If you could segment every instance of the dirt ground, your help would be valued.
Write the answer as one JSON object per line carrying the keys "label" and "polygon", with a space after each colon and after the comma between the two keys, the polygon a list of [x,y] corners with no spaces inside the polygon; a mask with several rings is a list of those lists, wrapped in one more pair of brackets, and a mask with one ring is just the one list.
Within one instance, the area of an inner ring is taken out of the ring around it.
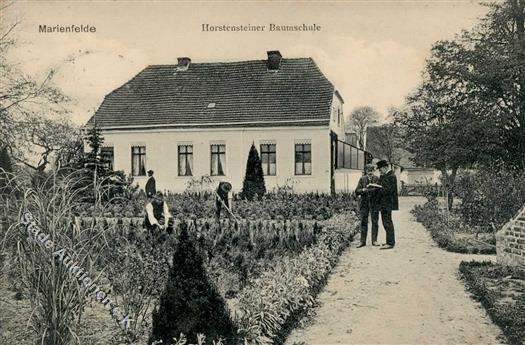
{"label": "dirt ground", "polygon": [[[355,245],[343,254],[326,287],[318,298],[320,305],[305,327],[294,330],[287,340],[286,345],[301,344],[504,344],[500,329],[491,322],[482,306],[470,298],[458,276],[459,263],[463,260],[495,260],[495,256],[457,254],[444,251],[434,244],[428,232],[411,217],[410,211],[416,203],[423,203],[425,199],[413,197],[400,198],[400,211],[395,212],[393,217],[396,233],[396,247],[392,250],[380,250],[369,243],[366,247],[357,249]],[[385,243],[384,230],[380,224],[379,243]]]}

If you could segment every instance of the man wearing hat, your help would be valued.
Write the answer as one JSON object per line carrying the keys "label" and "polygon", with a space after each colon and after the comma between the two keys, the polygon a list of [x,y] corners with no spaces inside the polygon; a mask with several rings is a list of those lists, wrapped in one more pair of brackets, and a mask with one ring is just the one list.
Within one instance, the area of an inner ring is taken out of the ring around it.
{"label": "man wearing hat", "polygon": [[144,224],[145,228],[151,232],[157,233],[161,230],[165,229],[169,231],[170,220],[172,216],[169,211],[168,206],[164,199],[162,192],[156,192],[152,197],[151,201],[146,205],[146,215],[144,220]]}
{"label": "man wearing hat", "polygon": [[379,206],[381,214],[382,223],[386,233],[386,243],[379,249],[393,249],[395,245],[395,238],[394,227],[392,219],[392,210],[399,210],[397,183],[397,179],[389,164],[386,160],[381,160],[376,164],[380,172],[379,184],[383,187],[378,189],[380,197],[379,202]]}
{"label": "man wearing hat", "polygon": [[154,177],[153,176],[154,173],[153,170],[149,170],[147,173],[149,178],[148,179],[146,184],[145,187],[146,196],[149,197],[153,197],[156,193],[156,182]]}
{"label": "man wearing hat", "polygon": [[359,206],[361,222],[361,228],[360,245],[356,246],[359,248],[366,246],[366,242],[368,229],[368,222],[369,214],[371,215],[372,231],[372,245],[377,247],[379,208],[379,188],[373,186],[379,184],[379,178],[374,175],[375,166],[372,164],[367,164],[364,169],[365,175],[360,178],[355,192],[359,199]]}
{"label": "man wearing hat", "polygon": [[218,187],[216,191],[216,219],[220,219],[220,214],[223,207],[229,208],[230,212],[226,209],[229,218],[231,213],[232,204],[231,199],[232,201],[232,185],[228,182],[220,182]]}

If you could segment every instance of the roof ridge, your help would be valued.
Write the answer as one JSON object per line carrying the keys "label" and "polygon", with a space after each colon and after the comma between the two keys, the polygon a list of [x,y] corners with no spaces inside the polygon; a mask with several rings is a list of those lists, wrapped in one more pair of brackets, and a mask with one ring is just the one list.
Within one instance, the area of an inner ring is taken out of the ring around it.
{"label": "roof ridge", "polygon": [[[227,61],[223,61],[195,62],[191,61],[191,65],[204,65],[227,64],[244,63],[253,62],[265,62],[268,60],[266,59],[257,59],[253,60],[249,60]],[[175,67],[178,65],[175,63],[173,64],[151,64],[146,67],[146,68],[153,67]],[[310,57],[305,57],[301,58],[282,58],[283,61],[302,60],[311,60],[315,65],[315,61]]]}

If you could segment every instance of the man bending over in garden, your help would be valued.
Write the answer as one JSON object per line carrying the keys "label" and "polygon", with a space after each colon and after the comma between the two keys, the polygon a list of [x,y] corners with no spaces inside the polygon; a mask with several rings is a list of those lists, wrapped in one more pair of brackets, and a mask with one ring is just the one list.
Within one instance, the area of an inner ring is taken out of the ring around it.
{"label": "man bending over in garden", "polygon": [[218,187],[216,191],[216,219],[219,220],[220,218],[221,211],[224,207],[229,218],[231,218],[232,201],[232,185],[228,182],[220,182]]}
{"label": "man bending over in garden", "polygon": [[380,199],[380,208],[382,223],[386,233],[386,243],[379,249],[393,249],[395,245],[395,238],[394,227],[392,219],[392,210],[399,210],[397,183],[397,179],[389,164],[386,160],[382,160],[376,163],[381,174],[380,179],[380,184],[382,188],[379,189]]}
{"label": "man bending over in garden", "polygon": [[167,204],[164,200],[162,192],[156,192],[153,196],[151,200],[146,206],[146,214],[144,222],[145,228],[149,231],[153,233],[157,233],[164,229],[168,230],[170,232],[169,224],[170,224],[169,220],[173,218],[169,211]]}
{"label": "man bending over in garden", "polygon": [[367,164],[364,169],[365,175],[360,178],[355,192],[359,199],[359,206],[361,222],[361,231],[360,238],[361,236],[360,244],[356,247],[359,248],[366,246],[366,242],[368,229],[368,222],[369,214],[371,215],[372,231],[372,245],[377,246],[379,210],[379,198],[378,188],[373,186],[379,184],[379,178],[374,175],[375,166],[372,164]]}

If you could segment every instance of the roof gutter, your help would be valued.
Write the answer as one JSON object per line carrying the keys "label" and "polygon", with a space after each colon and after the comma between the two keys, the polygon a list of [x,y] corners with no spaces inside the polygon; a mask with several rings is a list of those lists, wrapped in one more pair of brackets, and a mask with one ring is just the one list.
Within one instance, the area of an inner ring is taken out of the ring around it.
{"label": "roof gutter", "polygon": [[[328,119],[306,119],[302,120],[291,120],[263,121],[235,122],[211,123],[195,123],[173,124],[140,125],[109,126],[100,126],[101,129],[106,130],[124,130],[135,129],[137,130],[163,128],[207,128],[230,127],[245,127],[249,126],[260,127],[275,127],[275,125],[283,126],[284,125],[301,125],[305,126],[328,125],[330,120]],[[84,127],[90,127],[89,123]]]}

